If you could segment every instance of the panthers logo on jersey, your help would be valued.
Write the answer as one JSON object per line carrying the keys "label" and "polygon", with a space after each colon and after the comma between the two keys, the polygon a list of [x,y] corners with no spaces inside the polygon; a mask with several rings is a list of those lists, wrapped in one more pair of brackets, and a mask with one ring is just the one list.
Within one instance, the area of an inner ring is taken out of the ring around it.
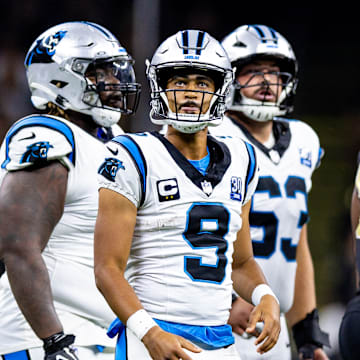
{"label": "panthers logo on jersey", "polygon": [[54,34],[42,39],[38,40],[32,51],[29,52],[25,60],[25,65],[28,66],[32,63],[39,63],[37,62],[45,63],[49,63],[53,62],[52,57],[55,53],[56,49],[55,48],[65,35],[68,31],[59,31]]}
{"label": "panthers logo on jersey", "polygon": [[114,158],[106,158],[104,162],[100,167],[98,171],[99,174],[103,176],[107,179],[113,182],[115,181],[115,177],[119,169],[121,169],[125,170],[125,168],[122,161],[119,160]]}
{"label": "panthers logo on jersey", "polygon": [[49,149],[54,147],[48,142],[43,141],[45,142],[37,142],[28,146],[27,145],[27,150],[23,155],[21,159],[20,163],[24,163],[29,162],[35,163],[39,161],[42,161],[47,159],[48,151]]}

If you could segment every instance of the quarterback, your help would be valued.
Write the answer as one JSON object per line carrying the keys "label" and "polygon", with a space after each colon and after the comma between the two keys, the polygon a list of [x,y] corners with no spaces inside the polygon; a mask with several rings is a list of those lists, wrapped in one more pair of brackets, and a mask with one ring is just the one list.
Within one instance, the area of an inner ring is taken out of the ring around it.
{"label": "quarterback", "polygon": [[130,114],[134,112],[139,92],[139,86],[135,81],[131,58],[113,35],[102,26],[88,22],[69,22],[52,27],[39,36],[30,47],[25,60],[26,74],[31,93],[32,103],[40,112],[20,119],[8,130],[0,151],[0,257],[7,269],[1,278],[0,295],[0,357],[5,360],[100,359],[112,358],[115,345],[106,334],[106,329],[115,316],[96,288],[93,273],[93,236],[98,204],[96,173],[104,158],[112,155],[103,142],[122,132],[117,123],[122,113]]}
{"label": "quarterback", "polygon": [[317,134],[311,127],[303,122],[283,117],[291,111],[298,80],[297,76],[298,66],[292,47],[284,37],[272,28],[262,25],[242,25],[223,39],[222,44],[229,56],[232,65],[235,69],[235,79],[227,99],[227,109],[225,119],[220,126],[211,129],[212,134],[236,137],[248,141],[256,147],[259,161],[259,181],[252,200],[249,218],[254,255],[280,302],[281,316],[281,332],[278,343],[265,357],[259,357],[253,346],[253,339],[244,333],[252,306],[240,297],[234,301],[230,321],[235,333],[237,349],[244,360],[258,359],[291,360],[291,352],[286,320],[293,329],[294,338],[299,352],[303,359],[328,359],[321,347],[328,344],[327,336],[319,328],[316,306],[313,266],[307,238],[308,207],[307,202],[307,195],[311,188],[311,177],[313,172],[319,165],[322,153]]}
{"label": "quarterback", "polygon": [[[118,136],[109,145],[117,156],[105,160],[99,172],[100,191],[99,196],[99,209],[95,232],[95,272],[97,285],[118,317],[109,329],[109,334],[117,337],[116,359],[142,360],[189,359],[238,359],[230,326],[226,324],[231,306],[232,285],[246,299],[255,305],[247,331],[257,337],[255,341],[258,353],[265,353],[273,347],[280,331],[278,302],[253,257],[249,230],[248,215],[258,176],[256,154],[253,146],[248,143],[208,136],[207,127],[217,125],[222,121],[225,97],[233,78],[230,62],[219,42],[205,32],[197,30],[183,30],[168,38],[160,45],[147,65],[147,74],[151,87],[151,120],[156,124],[168,124],[168,129],[164,137],[157,132]],[[264,322],[262,333],[255,333],[256,322]]]}

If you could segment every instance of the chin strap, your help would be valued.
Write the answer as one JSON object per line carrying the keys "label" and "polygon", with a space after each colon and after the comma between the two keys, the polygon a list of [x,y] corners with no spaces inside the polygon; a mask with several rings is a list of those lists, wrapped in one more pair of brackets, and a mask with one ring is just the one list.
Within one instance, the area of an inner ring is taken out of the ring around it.
{"label": "chin strap", "polygon": [[318,310],[314,309],[312,312],[307,314],[305,318],[297,323],[292,327],[293,335],[298,351],[299,351],[305,347],[310,347],[314,350],[317,348],[322,348],[324,345],[330,347],[329,337],[328,333],[321,330],[319,324],[319,319]]}
{"label": "chin strap", "polygon": [[93,119],[97,124],[103,127],[109,127],[115,124],[119,121],[121,117],[121,113],[113,110],[102,108],[97,107],[93,107],[90,111]]}

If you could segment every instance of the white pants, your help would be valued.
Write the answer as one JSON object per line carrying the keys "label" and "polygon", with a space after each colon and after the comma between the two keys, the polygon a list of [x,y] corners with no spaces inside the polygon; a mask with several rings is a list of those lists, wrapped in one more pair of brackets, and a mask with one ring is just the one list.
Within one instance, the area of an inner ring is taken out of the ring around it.
{"label": "white pants", "polygon": [[291,350],[289,336],[285,318],[284,314],[281,314],[280,319],[281,330],[278,341],[274,347],[269,351],[261,356],[256,350],[260,345],[254,346],[255,337],[250,337],[248,340],[236,334],[233,334],[235,338],[235,345],[237,350],[240,355],[242,360],[291,360]]}
{"label": "white pants", "polygon": [[[116,350],[116,360],[151,360],[150,355],[145,346],[132,332],[126,329],[126,340],[122,346],[118,346]],[[240,356],[236,350],[235,345],[231,345],[227,347],[214,350],[202,350],[201,353],[194,353],[190,351],[184,350],[193,360],[241,360]]]}
{"label": "white pants", "polygon": [[[75,346],[79,360],[114,360],[115,354],[114,348],[110,347],[106,347],[102,352],[95,346]],[[5,360],[9,359],[14,360],[44,360],[44,351],[42,347],[38,347],[36,348],[32,348],[28,350],[20,351],[15,353],[4,355],[0,355],[0,358]]]}

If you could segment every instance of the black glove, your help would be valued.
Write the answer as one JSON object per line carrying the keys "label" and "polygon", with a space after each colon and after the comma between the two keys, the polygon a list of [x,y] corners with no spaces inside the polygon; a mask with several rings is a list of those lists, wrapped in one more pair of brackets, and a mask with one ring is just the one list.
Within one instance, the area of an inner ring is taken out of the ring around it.
{"label": "black glove", "polygon": [[295,341],[299,356],[302,355],[302,359],[314,359],[314,351],[318,348],[323,348],[324,345],[330,347],[329,336],[326,332],[322,331],[319,325],[319,317],[317,309],[315,309],[310,313],[308,313],[304,319],[295,324],[292,328],[293,332],[293,336]]}
{"label": "black glove", "polygon": [[76,354],[76,349],[72,345],[75,340],[75,335],[65,335],[62,331],[42,340],[44,343],[43,347],[45,352],[44,360],[79,360]]}
{"label": "black glove", "polygon": [[314,352],[318,347],[318,346],[311,344],[305,344],[299,348],[298,353],[299,357],[304,360],[313,359],[314,359]]}

